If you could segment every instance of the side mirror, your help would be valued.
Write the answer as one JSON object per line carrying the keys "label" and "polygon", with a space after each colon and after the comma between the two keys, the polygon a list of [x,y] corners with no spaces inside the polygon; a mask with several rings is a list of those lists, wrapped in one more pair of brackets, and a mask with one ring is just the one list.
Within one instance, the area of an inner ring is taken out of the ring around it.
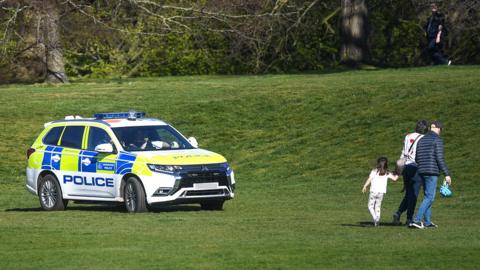
{"label": "side mirror", "polygon": [[188,141],[194,148],[198,148],[198,143],[195,137],[190,137],[189,136]]}
{"label": "side mirror", "polygon": [[113,152],[113,148],[112,144],[108,143],[103,143],[105,144],[100,144],[95,147],[95,151],[102,153],[111,153]]}

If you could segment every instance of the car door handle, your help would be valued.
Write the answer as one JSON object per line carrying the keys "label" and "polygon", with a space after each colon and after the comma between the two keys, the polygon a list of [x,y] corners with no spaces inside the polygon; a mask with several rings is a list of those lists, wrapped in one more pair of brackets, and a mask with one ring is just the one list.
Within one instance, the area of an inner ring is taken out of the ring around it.
{"label": "car door handle", "polygon": [[91,162],[89,158],[86,158],[82,159],[82,164],[86,165],[87,166],[91,164]]}
{"label": "car door handle", "polygon": [[56,154],[51,157],[52,161],[56,162],[60,161],[60,156]]}

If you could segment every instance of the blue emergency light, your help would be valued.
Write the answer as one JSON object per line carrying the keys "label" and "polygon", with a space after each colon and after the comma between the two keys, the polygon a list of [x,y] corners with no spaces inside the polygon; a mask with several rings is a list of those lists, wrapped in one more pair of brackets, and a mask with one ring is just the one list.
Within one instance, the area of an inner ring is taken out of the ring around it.
{"label": "blue emergency light", "polygon": [[123,119],[134,120],[138,118],[144,118],[146,114],[143,112],[129,111],[131,112],[122,112],[102,113],[98,113],[94,114],[94,118],[99,120],[106,119]]}

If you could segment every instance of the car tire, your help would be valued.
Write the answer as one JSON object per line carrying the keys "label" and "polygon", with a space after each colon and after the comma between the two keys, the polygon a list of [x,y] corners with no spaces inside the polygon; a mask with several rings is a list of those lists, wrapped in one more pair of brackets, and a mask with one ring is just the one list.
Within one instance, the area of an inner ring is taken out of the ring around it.
{"label": "car tire", "polygon": [[138,179],[134,177],[131,177],[127,179],[124,189],[124,199],[126,210],[131,213],[135,213],[146,212],[148,211],[147,206],[145,193],[143,187]]}
{"label": "car tire", "polygon": [[223,210],[223,206],[224,202],[223,200],[213,200],[215,201],[210,201],[202,202],[201,205],[202,210],[209,210],[218,211]]}
{"label": "car tire", "polygon": [[64,210],[68,204],[68,200],[64,200],[62,193],[61,188],[55,176],[50,174],[41,178],[39,182],[39,186],[38,193],[40,204],[43,209],[47,211],[53,211]]}

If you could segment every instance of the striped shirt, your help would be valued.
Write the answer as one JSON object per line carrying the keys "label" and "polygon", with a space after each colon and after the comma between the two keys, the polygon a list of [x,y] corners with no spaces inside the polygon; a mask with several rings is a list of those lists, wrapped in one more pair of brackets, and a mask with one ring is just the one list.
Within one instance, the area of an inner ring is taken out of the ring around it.
{"label": "striped shirt", "polygon": [[449,176],[449,171],[444,159],[444,150],[443,141],[437,133],[430,131],[418,141],[416,152],[416,162],[418,165],[418,173],[425,175],[440,175],[441,171],[445,176]]}

